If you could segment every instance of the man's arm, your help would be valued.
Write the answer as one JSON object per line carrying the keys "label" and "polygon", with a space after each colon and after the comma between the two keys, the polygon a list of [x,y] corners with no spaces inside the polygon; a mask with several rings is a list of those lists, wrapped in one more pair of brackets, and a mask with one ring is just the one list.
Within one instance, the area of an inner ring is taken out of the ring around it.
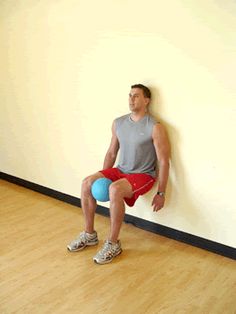
{"label": "man's arm", "polygon": [[[153,141],[155,148],[158,160],[159,165],[158,182],[158,191],[166,193],[165,192],[167,184],[169,173],[170,146],[168,138],[164,126],[159,123],[154,126],[152,135],[153,137]],[[153,199],[152,205],[154,206],[153,210],[156,211],[160,210],[164,205],[165,199],[165,195],[160,195],[156,194]]]}
{"label": "man's arm", "polygon": [[107,169],[113,167],[114,164],[116,159],[119,148],[119,143],[118,139],[116,135],[115,128],[115,124],[113,120],[112,129],[112,136],[111,140],[110,145],[106,154],[105,157],[103,165],[103,169]]}

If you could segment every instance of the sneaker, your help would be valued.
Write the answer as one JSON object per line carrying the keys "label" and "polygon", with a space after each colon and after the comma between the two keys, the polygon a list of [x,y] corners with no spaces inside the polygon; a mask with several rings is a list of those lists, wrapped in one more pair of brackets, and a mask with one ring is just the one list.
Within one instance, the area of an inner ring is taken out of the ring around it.
{"label": "sneaker", "polygon": [[87,246],[90,246],[97,245],[99,241],[98,242],[97,232],[95,231],[91,234],[84,231],[79,235],[79,236],[68,245],[67,244],[67,248],[70,252],[74,252],[79,251],[83,249]]}
{"label": "sneaker", "polygon": [[115,257],[121,253],[122,252],[120,240],[119,242],[119,239],[117,243],[112,243],[111,241],[107,240],[106,240],[102,249],[95,255],[93,259],[95,263],[101,264],[105,264],[110,263],[113,259]]}

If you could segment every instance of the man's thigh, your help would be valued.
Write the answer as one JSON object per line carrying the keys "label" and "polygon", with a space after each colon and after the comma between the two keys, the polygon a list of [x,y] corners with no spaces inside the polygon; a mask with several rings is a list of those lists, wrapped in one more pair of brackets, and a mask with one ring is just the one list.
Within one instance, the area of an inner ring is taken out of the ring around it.
{"label": "man's thigh", "polygon": [[131,198],[133,194],[132,186],[126,178],[121,178],[112,183],[110,188],[112,189],[116,189],[121,193],[124,198]]}
{"label": "man's thigh", "polygon": [[132,197],[128,198],[125,198],[126,204],[132,207],[135,203],[139,196],[140,196],[148,192],[153,186],[155,182],[155,178],[151,177],[150,175],[144,174],[130,174],[126,176],[126,177],[132,187],[132,191],[133,191]]}

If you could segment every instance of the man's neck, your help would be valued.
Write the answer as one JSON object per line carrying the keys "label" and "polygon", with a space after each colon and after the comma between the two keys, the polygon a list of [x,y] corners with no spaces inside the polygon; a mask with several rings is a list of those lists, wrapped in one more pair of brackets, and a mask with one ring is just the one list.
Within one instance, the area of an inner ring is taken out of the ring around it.
{"label": "man's neck", "polygon": [[140,120],[147,114],[149,113],[145,112],[140,113],[142,112],[137,113],[135,112],[131,112],[130,118],[134,121],[136,122]]}

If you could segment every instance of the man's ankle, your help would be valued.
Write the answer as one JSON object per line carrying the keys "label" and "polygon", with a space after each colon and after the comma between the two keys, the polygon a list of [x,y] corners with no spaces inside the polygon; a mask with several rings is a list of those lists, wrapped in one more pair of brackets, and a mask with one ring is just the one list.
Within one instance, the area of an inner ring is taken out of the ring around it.
{"label": "man's ankle", "polygon": [[91,235],[95,233],[96,231],[95,230],[91,231],[92,230],[86,231],[89,229],[85,229],[85,231],[86,233]]}
{"label": "man's ankle", "polygon": [[113,244],[117,244],[118,243],[118,239],[111,238],[107,238],[109,239],[107,240]]}

